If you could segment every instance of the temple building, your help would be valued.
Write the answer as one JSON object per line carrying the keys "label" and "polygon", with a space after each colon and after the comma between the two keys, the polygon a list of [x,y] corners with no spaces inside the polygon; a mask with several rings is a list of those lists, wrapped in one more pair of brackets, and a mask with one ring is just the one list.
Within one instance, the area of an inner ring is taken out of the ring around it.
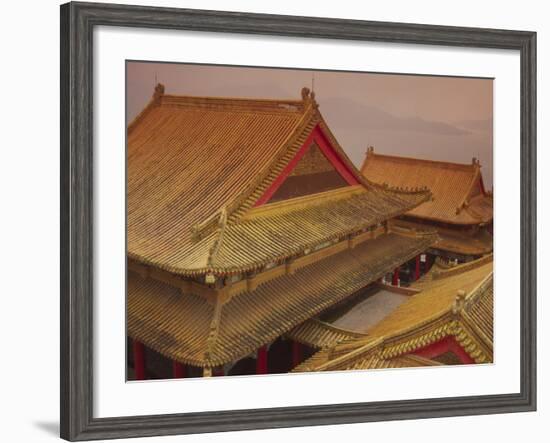
{"label": "temple building", "polygon": [[440,238],[437,244],[430,250],[426,260],[432,260],[435,255],[460,263],[476,259],[492,252],[493,246],[492,230],[493,216],[493,194],[486,191],[482,178],[480,162],[474,158],[470,164],[462,164],[386,155],[375,153],[373,148],[369,147],[360,172],[370,181],[405,189],[421,186],[427,186],[432,193],[432,199],[409,211],[400,218],[400,225],[415,228],[431,226],[436,228]]}
{"label": "temple building", "polygon": [[392,276],[400,266],[419,257],[439,239],[434,230],[396,226],[393,220],[431,199],[431,192],[423,187],[405,190],[371,182],[353,166],[324,121],[313,93],[304,87],[300,100],[277,100],[195,97],[167,95],[159,84],[150,102],[128,127],[127,226],[128,270],[127,297],[128,379],[135,379],[287,372],[311,355],[316,349],[291,338],[290,331],[330,309],[362,299],[365,294],[382,287],[388,273]]}
{"label": "temple building", "polygon": [[323,319],[310,320],[293,330],[290,336],[320,350],[294,369],[295,372],[390,368],[483,363],[493,362],[493,259],[492,254],[475,261],[448,268],[442,260],[438,261],[426,275],[401,294],[406,299],[395,306],[386,307],[390,312],[382,313],[382,319],[376,319],[376,314],[363,315],[357,304]]}

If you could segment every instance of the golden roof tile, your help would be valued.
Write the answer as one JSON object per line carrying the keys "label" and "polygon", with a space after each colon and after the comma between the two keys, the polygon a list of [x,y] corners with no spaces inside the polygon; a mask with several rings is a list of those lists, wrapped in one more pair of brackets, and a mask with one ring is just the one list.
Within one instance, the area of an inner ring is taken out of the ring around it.
{"label": "golden roof tile", "polygon": [[492,255],[477,261],[451,268],[441,272],[434,273],[419,285],[423,289],[396,309],[376,325],[367,331],[367,336],[362,338],[348,337],[321,350],[297,367],[295,371],[307,371],[378,368],[386,364],[390,367],[396,367],[394,358],[403,357],[421,348],[451,335],[475,361],[479,363],[492,361],[493,343],[493,270]]}
{"label": "golden roof tile", "polygon": [[[434,249],[437,249],[448,252],[468,256],[479,256],[489,254],[493,251],[493,236],[489,233],[485,227],[481,227],[473,231],[470,229],[460,229],[437,226],[437,232],[439,236],[438,242],[434,245]],[[392,222],[397,226],[403,226],[408,228],[417,230],[426,229],[427,225],[413,221],[400,219]]]}
{"label": "golden roof tile", "polygon": [[[370,220],[386,219],[409,210],[429,198],[427,190],[394,190],[370,183],[351,163],[326,125],[311,94],[306,90],[301,100],[232,99],[165,95],[161,86],[146,108],[128,127],[128,256],[133,260],[181,275],[207,274],[215,270],[220,273],[255,269],[267,260],[291,256],[297,249],[296,245],[308,245],[316,241],[325,242],[320,232],[327,224],[315,227],[315,204],[300,214],[294,210],[264,218],[240,220],[250,212],[256,202],[296,154],[314,128],[318,127],[362,187],[364,196],[350,198],[351,204]],[[338,219],[351,222],[339,233],[331,231],[330,236],[342,235],[365,224],[359,216],[345,215],[344,207],[333,204]],[[310,228],[301,232],[284,232],[279,227],[275,233],[270,225],[276,220],[295,230],[298,218]],[[248,239],[239,243],[240,234]],[[279,242],[280,235],[287,236]]]}
{"label": "golden roof tile", "polygon": [[329,323],[313,318],[297,326],[287,333],[286,336],[291,339],[298,342],[314,348],[322,348],[350,338],[357,338],[367,336],[365,334],[336,327]]}
{"label": "golden roof tile", "polygon": [[292,328],[351,295],[382,276],[387,272],[418,254],[435,241],[434,236],[404,237],[390,233],[317,261],[290,274],[283,275],[262,283],[253,291],[246,291],[234,296],[222,306],[209,303],[205,298],[182,292],[177,288],[150,278],[143,278],[129,271],[128,286],[128,334],[160,353],[172,359],[197,366],[212,367],[241,359],[265,344],[288,332]]}
{"label": "golden roof tile", "polygon": [[387,183],[392,186],[399,187],[407,187],[424,186],[430,189],[434,197],[406,214],[417,218],[458,225],[485,224],[491,222],[493,218],[493,199],[491,194],[484,192],[479,162],[474,159],[471,164],[462,164],[377,154],[370,147],[360,171],[368,180],[377,183]]}

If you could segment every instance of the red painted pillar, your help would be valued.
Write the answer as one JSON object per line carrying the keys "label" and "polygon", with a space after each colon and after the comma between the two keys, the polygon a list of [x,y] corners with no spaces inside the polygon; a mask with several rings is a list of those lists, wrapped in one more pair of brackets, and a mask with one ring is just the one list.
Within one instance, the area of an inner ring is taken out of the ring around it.
{"label": "red painted pillar", "polygon": [[256,370],[256,374],[267,374],[268,372],[267,350],[267,346],[265,345],[260,348],[257,351]]}
{"label": "red painted pillar", "polygon": [[415,259],[415,280],[418,280],[420,277],[420,255],[417,255]]}
{"label": "red painted pillar", "polygon": [[223,376],[225,375],[224,368],[222,367],[218,367],[213,370],[213,376]]}
{"label": "red painted pillar", "polygon": [[297,365],[301,363],[303,358],[302,347],[301,343],[297,342],[298,341],[293,341],[292,344],[292,368],[296,367]]}
{"label": "red painted pillar", "polygon": [[145,349],[143,343],[133,339],[133,350],[134,364],[135,380],[145,380]]}
{"label": "red painted pillar", "polygon": [[173,378],[185,378],[186,376],[186,366],[183,364],[174,360],[172,363],[173,363]]}
{"label": "red painted pillar", "polygon": [[400,268],[398,266],[394,271],[393,275],[392,284],[392,285],[397,286],[398,284],[399,276],[399,272]]}

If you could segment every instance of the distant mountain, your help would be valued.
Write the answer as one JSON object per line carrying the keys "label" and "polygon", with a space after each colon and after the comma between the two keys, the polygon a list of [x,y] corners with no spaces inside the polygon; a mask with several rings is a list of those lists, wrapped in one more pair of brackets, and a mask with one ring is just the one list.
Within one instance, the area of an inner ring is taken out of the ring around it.
{"label": "distant mountain", "polygon": [[488,132],[492,131],[493,127],[493,119],[482,119],[480,120],[464,120],[456,123],[459,127],[471,130],[477,132]]}
{"label": "distant mountain", "polygon": [[406,132],[416,132],[437,135],[460,136],[470,134],[469,130],[448,123],[424,119],[419,117],[399,117],[373,106],[363,104],[351,99],[333,97],[325,100],[319,100],[321,110],[323,115],[334,124],[340,127],[355,128],[361,128],[369,130],[399,131]]}

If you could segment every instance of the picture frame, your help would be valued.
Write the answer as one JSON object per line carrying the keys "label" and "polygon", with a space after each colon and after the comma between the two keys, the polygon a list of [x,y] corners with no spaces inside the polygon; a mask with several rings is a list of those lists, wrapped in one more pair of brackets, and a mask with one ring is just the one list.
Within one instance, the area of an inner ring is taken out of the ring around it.
{"label": "picture frame", "polygon": [[[69,441],[290,427],[438,417],[532,411],[536,409],[536,33],[531,32],[304,17],[84,3],[69,3],[61,6],[61,210],[61,335],[60,339],[61,371],[61,437]],[[521,341],[520,363],[521,381],[519,394],[470,396],[261,409],[100,418],[94,417],[93,298],[94,257],[93,252],[93,157],[93,29],[98,26],[107,26],[266,35],[271,36],[349,40],[458,47],[519,50],[521,69],[521,165],[521,289],[520,293]]]}

